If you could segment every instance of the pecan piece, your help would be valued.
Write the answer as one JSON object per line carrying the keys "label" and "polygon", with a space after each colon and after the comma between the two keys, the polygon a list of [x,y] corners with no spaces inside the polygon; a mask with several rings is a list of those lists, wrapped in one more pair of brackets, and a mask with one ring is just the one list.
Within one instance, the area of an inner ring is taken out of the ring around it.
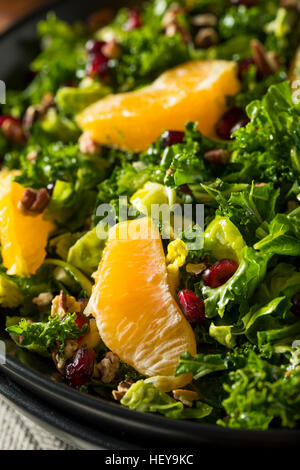
{"label": "pecan piece", "polygon": [[123,381],[118,384],[118,386],[117,390],[113,390],[112,393],[113,397],[116,401],[120,401],[124,396],[127,392],[128,390],[131,386],[133,382],[132,380],[128,381]]}
{"label": "pecan piece", "polygon": [[102,382],[107,384],[112,382],[115,377],[117,370],[119,369],[120,363],[118,356],[111,352],[108,352],[98,365],[96,365],[96,368],[100,374],[101,380]]}
{"label": "pecan piece", "polygon": [[10,141],[16,144],[21,145],[25,145],[27,139],[23,130],[22,123],[17,120],[13,119],[6,119],[3,123],[1,127],[3,133],[6,138]]}
{"label": "pecan piece", "polygon": [[213,27],[217,25],[217,18],[214,14],[208,13],[204,14],[200,14],[196,15],[191,18],[191,22],[194,26],[199,27]]}
{"label": "pecan piece", "polygon": [[111,59],[118,59],[121,55],[122,51],[121,48],[116,41],[117,40],[111,40],[103,45],[102,50],[103,55],[108,58]]}
{"label": "pecan piece", "polygon": [[60,294],[55,297],[52,302],[51,313],[51,317],[59,316],[61,320],[64,319],[67,313],[80,313],[82,310],[81,304],[78,302],[76,300],[73,296],[67,295],[63,292],[65,291],[60,291]]}
{"label": "pecan piece", "polygon": [[273,74],[275,72],[280,69],[280,61],[278,55],[273,51],[268,52],[260,41],[253,39],[250,44],[254,61],[257,68],[262,77],[266,77]]}
{"label": "pecan piece", "polygon": [[36,191],[28,187],[24,192],[21,200],[18,204],[18,209],[25,215],[37,215],[42,213],[46,208],[50,200],[50,196],[48,192],[45,188],[40,189]]}
{"label": "pecan piece", "polygon": [[198,393],[190,390],[178,389],[172,391],[174,399],[180,401],[185,405],[189,407],[193,407],[193,401],[199,400],[200,397],[199,397]]}
{"label": "pecan piece", "polygon": [[210,27],[203,27],[205,28],[200,29],[197,34],[195,38],[195,44],[197,47],[206,49],[218,43],[219,42],[219,38],[217,33],[214,28]]}
{"label": "pecan piece", "polygon": [[46,114],[48,110],[56,105],[54,95],[49,92],[44,94],[42,101],[39,105],[32,105],[28,107],[25,113],[23,120],[23,126],[25,131],[29,131],[34,123],[39,120],[43,118]]}
{"label": "pecan piece", "polygon": [[90,155],[94,155],[98,154],[101,148],[92,138],[89,132],[85,131],[79,138],[78,142],[79,144],[79,149],[82,153]]}
{"label": "pecan piece", "polygon": [[37,307],[42,307],[46,306],[50,304],[53,298],[53,294],[50,292],[45,292],[41,293],[36,297],[33,298],[32,301]]}

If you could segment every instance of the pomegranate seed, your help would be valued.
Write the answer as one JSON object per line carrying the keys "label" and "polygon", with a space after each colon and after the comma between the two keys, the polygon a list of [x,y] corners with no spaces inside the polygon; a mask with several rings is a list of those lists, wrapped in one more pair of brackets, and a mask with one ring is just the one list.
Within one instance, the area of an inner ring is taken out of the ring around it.
{"label": "pomegranate seed", "polygon": [[231,0],[231,3],[234,5],[243,5],[247,7],[252,7],[257,5],[259,0]]}
{"label": "pomegranate seed", "polygon": [[243,76],[244,73],[247,72],[252,65],[256,65],[255,64],[254,58],[250,57],[239,61],[238,66],[238,75],[240,80],[242,80]]}
{"label": "pomegranate seed", "polygon": [[93,54],[96,55],[101,54],[102,50],[102,48],[106,43],[103,41],[99,41],[91,39],[86,44],[86,49],[89,54]]}
{"label": "pomegranate seed", "polygon": [[205,319],[205,308],[204,301],[195,296],[194,292],[190,290],[181,290],[178,294],[178,298],[182,311],[187,320],[191,323],[202,323]]}
{"label": "pomegranate seed", "polygon": [[291,310],[295,315],[300,316],[300,293],[294,296],[292,300],[293,304],[291,308]]}
{"label": "pomegranate seed", "polygon": [[95,354],[93,350],[85,348],[79,348],[76,354],[73,362],[67,365],[66,370],[66,379],[69,385],[75,387],[79,387],[87,383],[91,379],[93,372],[95,358]]}
{"label": "pomegranate seed", "polygon": [[220,138],[226,140],[230,140],[233,130],[236,130],[238,125],[238,128],[246,125],[249,121],[243,110],[238,108],[233,108],[226,112],[220,120],[217,125],[216,130],[217,133]]}
{"label": "pomegranate seed", "polygon": [[127,31],[131,31],[140,28],[142,25],[141,17],[137,11],[132,9],[129,13],[129,17],[124,26]]}
{"label": "pomegranate seed", "polygon": [[206,269],[202,275],[202,278],[205,285],[211,288],[216,288],[221,286],[227,282],[232,276],[238,268],[238,263],[233,260],[229,259],[223,259],[218,261],[213,265],[210,268]]}
{"label": "pomegranate seed", "polygon": [[87,67],[88,76],[93,77],[94,75],[98,75],[100,79],[101,78],[105,77],[107,75],[108,71],[108,59],[101,53],[99,53],[99,54],[93,57],[91,62],[89,63]]}
{"label": "pomegranate seed", "polygon": [[1,116],[0,117],[0,127],[2,126],[5,121],[10,120],[12,122],[18,123],[21,124],[21,120],[14,118],[11,116],[7,115],[3,115]]}
{"label": "pomegranate seed", "polygon": [[235,132],[242,127],[244,127],[251,121],[246,117],[243,118],[235,124],[231,130],[231,134],[235,134],[233,133]]}
{"label": "pomegranate seed", "polygon": [[[85,326],[83,325],[89,324],[89,320],[88,319],[83,313],[79,312],[78,313],[77,311],[76,316],[75,322],[80,330],[81,329]],[[78,338],[78,340],[82,339],[83,336],[82,336]]]}
{"label": "pomegranate seed", "polygon": [[161,137],[161,141],[163,148],[169,147],[176,144],[182,143],[184,138],[184,132],[178,131],[174,131],[171,130],[164,132]]}

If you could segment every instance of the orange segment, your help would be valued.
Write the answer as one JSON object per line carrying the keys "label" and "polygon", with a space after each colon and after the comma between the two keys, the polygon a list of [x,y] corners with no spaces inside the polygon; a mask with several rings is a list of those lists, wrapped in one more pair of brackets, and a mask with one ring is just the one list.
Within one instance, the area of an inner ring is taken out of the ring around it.
{"label": "orange segment", "polygon": [[7,172],[2,172],[0,175],[0,234],[1,252],[4,266],[8,269],[10,274],[14,274],[24,276],[35,273],[43,262],[46,255],[46,246],[49,233],[55,228],[51,222],[44,220],[42,214],[35,217],[22,214],[18,208],[18,203],[21,199],[24,191],[24,188],[12,180],[12,174]]}
{"label": "orange segment", "polygon": [[93,139],[101,144],[117,146],[126,150],[137,151],[144,151],[164,130],[169,129],[183,131],[187,121],[198,121],[199,129],[205,136],[213,136],[216,123],[226,109],[226,96],[236,94],[240,87],[236,71],[236,63],[227,61],[191,61],[168,71],[163,74],[151,85],[137,91],[109,96],[86,108],[77,118],[79,126],[84,130],[89,131]]}
{"label": "orange segment", "polygon": [[172,377],[177,386],[183,386],[191,380],[190,373],[175,379],[174,372],[180,355],[186,351],[196,354],[196,345],[194,333],[171,294],[168,284],[166,263],[160,235],[150,218],[146,217],[138,220],[123,222],[118,224],[110,230],[108,241],[101,260],[96,277],[96,281],[87,311],[94,314],[101,337],[107,347],[142,374],[149,377],[156,376]]}

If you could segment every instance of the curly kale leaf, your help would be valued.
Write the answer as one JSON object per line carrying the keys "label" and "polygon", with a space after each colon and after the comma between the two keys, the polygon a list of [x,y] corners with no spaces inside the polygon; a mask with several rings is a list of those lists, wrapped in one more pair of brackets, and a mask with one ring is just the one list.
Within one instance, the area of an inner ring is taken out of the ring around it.
{"label": "curly kale leaf", "polygon": [[228,417],[218,421],[220,425],[232,428],[257,429],[267,429],[274,419],[279,419],[283,427],[295,427],[300,417],[300,397],[299,393],[300,381],[300,370],[293,370],[289,374],[285,374],[286,370],[270,364],[251,351],[248,357],[247,363],[244,367],[230,373],[230,384],[224,384],[224,388],[229,396],[222,402]]}
{"label": "curly kale leaf", "polygon": [[[233,152],[232,162],[234,167],[240,167],[238,171],[228,178],[233,177],[243,181],[251,178],[258,181],[292,184],[299,177],[300,171],[299,149],[300,145],[300,106],[293,104],[289,82],[283,82],[276,85],[271,86],[261,101],[257,100],[248,105],[247,112],[251,122],[245,127],[240,129],[234,133],[235,139],[232,146]],[[232,170],[228,165],[228,171]]]}
{"label": "curly kale leaf", "polygon": [[65,344],[68,339],[76,339],[88,332],[88,325],[84,325],[83,328],[78,328],[76,321],[76,314],[68,314],[64,320],[60,320],[59,316],[49,317],[48,322],[43,322],[31,323],[25,319],[21,319],[18,325],[10,326],[5,330],[12,335],[16,335],[22,339],[18,344],[22,347],[34,352],[47,356],[53,351],[58,352],[62,357],[64,354],[64,350]]}

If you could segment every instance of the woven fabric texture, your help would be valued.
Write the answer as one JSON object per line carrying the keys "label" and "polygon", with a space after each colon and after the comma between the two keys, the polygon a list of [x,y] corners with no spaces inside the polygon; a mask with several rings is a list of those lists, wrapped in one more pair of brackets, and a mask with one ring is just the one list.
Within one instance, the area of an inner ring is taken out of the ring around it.
{"label": "woven fabric texture", "polygon": [[71,445],[66,444],[56,437],[45,431],[15,410],[13,407],[0,397],[0,450],[71,450],[75,449]]}

